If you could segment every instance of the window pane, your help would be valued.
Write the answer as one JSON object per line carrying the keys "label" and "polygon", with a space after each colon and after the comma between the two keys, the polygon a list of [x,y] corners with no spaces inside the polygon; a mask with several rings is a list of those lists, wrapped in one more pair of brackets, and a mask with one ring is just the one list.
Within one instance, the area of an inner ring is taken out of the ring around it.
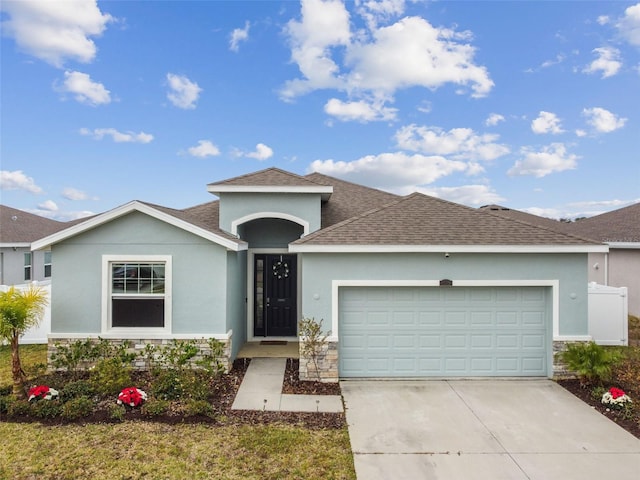
{"label": "window pane", "polygon": [[24,267],[31,266],[31,253],[24,253]]}
{"label": "window pane", "polygon": [[44,263],[46,264],[50,264],[52,260],[52,252],[50,251],[46,251],[44,254]]}
{"label": "window pane", "polygon": [[112,327],[164,327],[164,298],[156,299],[112,299]]}
{"label": "window pane", "polygon": [[45,264],[44,269],[44,276],[47,277],[51,277],[51,265],[49,264]]}

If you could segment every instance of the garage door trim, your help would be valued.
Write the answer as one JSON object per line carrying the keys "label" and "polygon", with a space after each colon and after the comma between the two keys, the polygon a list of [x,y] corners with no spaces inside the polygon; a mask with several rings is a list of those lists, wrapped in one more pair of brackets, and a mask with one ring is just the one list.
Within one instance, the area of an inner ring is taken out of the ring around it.
{"label": "garage door trim", "polygon": [[[440,280],[332,280],[332,325],[330,341],[338,341],[339,337],[339,289],[342,287],[429,287],[450,288],[452,287],[440,287]],[[453,280],[453,288],[458,287],[551,287],[552,308],[551,312],[552,320],[552,334],[554,340],[560,337],[559,332],[559,280]]]}

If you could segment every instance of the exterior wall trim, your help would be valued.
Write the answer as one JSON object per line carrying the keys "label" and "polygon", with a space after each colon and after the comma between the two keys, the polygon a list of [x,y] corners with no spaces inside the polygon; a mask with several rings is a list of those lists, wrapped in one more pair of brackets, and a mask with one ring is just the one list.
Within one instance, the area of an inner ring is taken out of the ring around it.
{"label": "exterior wall trim", "polygon": [[233,331],[229,330],[226,334],[202,333],[198,334],[154,334],[138,329],[137,332],[126,332],[114,334],[110,333],[101,334],[89,333],[62,333],[58,332],[48,334],[48,339],[70,338],[85,339],[89,338],[94,339],[100,338],[111,339],[139,339],[141,338],[153,340],[174,339],[179,340],[202,339],[213,338],[219,340],[229,340],[233,336]]}
{"label": "exterior wall trim", "polygon": [[290,252],[309,253],[444,253],[500,253],[504,254],[515,253],[609,253],[609,246],[597,244],[591,245],[333,245],[299,244],[294,243],[289,246]]}
{"label": "exterior wall trim", "polygon": [[253,220],[267,218],[274,218],[287,220],[303,226],[303,236],[308,235],[310,230],[310,223],[302,218],[290,214],[279,212],[256,212],[231,221],[231,233],[236,236],[238,236],[238,227],[243,224]]}

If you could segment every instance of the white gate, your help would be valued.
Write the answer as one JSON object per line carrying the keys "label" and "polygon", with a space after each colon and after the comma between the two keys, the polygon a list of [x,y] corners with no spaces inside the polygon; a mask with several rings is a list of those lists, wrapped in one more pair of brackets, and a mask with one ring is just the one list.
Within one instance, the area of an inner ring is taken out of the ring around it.
{"label": "white gate", "polygon": [[597,344],[604,345],[628,345],[628,300],[626,287],[613,287],[600,285],[593,282],[589,284],[588,293],[588,312],[589,334]]}

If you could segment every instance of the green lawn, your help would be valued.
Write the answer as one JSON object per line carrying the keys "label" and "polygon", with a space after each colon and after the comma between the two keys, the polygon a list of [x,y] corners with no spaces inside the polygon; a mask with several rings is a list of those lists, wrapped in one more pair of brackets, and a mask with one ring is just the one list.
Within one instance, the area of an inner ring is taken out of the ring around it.
{"label": "green lawn", "polygon": [[[298,425],[213,426],[201,424],[195,425],[167,425],[163,423],[130,421],[118,424],[101,424],[45,426],[39,423],[9,423],[0,421],[0,479],[72,479],[81,478],[104,479],[274,479],[356,479],[347,429],[309,429]],[[20,347],[23,368],[28,372],[30,367],[46,361],[46,345],[24,345]],[[11,360],[9,346],[0,346],[0,386],[11,384]]]}
{"label": "green lawn", "polygon": [[[28,373],[30,368],[37,364],[41,363],[46,364],[47,360],[47,345],[37,345],[20,345],[19,349],[21,362],[24,370]],[[11,353],[9,345],[5,345],[0,347],[0,386],[10,385],[12,383],[11,372]]]}

